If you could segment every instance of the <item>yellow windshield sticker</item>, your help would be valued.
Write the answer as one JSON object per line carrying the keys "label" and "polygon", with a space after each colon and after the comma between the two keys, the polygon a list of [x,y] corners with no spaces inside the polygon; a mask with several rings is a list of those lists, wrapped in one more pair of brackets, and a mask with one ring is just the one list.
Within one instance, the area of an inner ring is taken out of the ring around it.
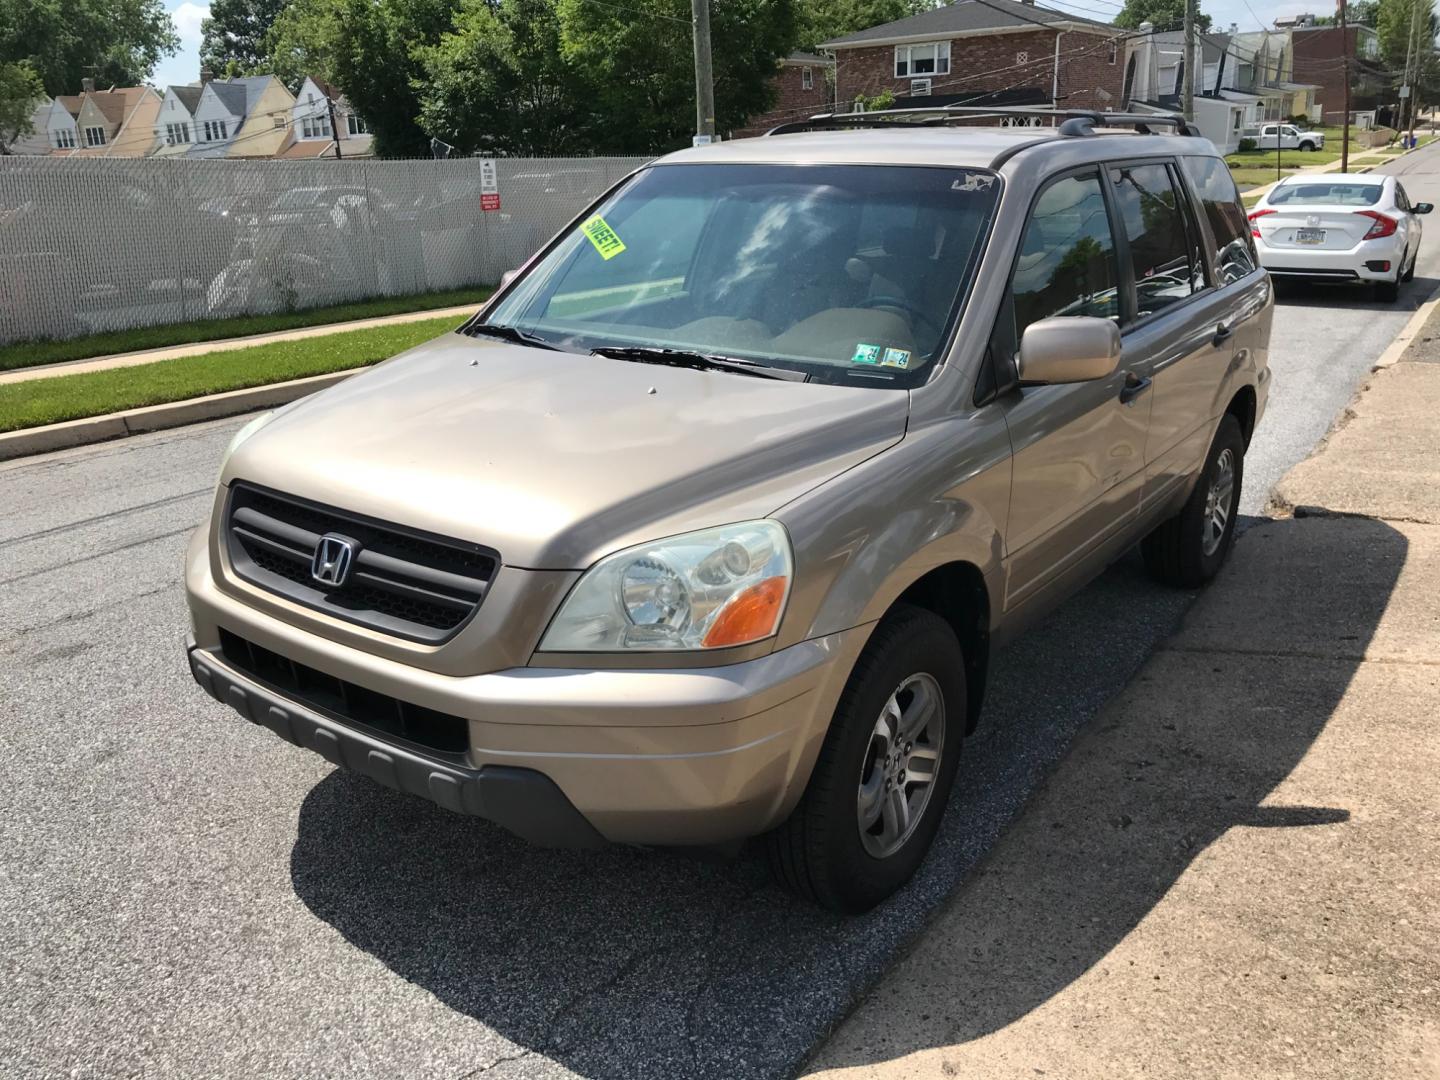
{"label": "yellow windshield sticker", "polygon": [[597,214],[582,224],[580,228],[603,259],[607,261],[625,250],[625,245],[615,232],[601,216]]}

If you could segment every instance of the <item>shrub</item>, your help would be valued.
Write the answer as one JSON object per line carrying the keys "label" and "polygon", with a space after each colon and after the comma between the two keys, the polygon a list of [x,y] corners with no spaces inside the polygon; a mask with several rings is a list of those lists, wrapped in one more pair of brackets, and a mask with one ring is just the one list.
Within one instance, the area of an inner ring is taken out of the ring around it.
{"label": "shrub", "polygon": [[1239,141],[1237,148],[1238,152],[1248,152],[1256,150],[1258,146],[1257,139],[1250,137],[1242,137]]}

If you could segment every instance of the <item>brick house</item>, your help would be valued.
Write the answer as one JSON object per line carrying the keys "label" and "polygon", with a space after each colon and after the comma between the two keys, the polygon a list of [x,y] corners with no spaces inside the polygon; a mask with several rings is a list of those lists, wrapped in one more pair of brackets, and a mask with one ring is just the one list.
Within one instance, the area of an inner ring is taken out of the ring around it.
{"label": "brick house", "polygon": [[826,42],[822,47],[836,56],[835,95],[840,108],[849,109],[860,95],[868,98],[889,90],[902,108],[908,99],[925,98],[924,104],[1050,104],[1084,108],[1121,108],[1126,32],[1108,24],[1018,0],[957,0],[951,4]]}
{"label": "brick house", "polygon": [[1378,33],[1366,26],[1349,26],[1345,30],[1329,26],[1297,26],[1290,30],[1293,79],[1317,86],[1312,97],[1326,123],[1339,122],[1344,110],[1345,82],[1343,56],[1348,35],[1351,60],[1351,111],[1371,111],[1379,107],[1388,88],[1379,60]]}
{"label": "brick house", "polygon": [[834,62],[831,58],[797,51],[780,61],[779,68],[772,81],[776,91],[775,104],[767,113],[751,118],[746,126],[730,133],[729,138],[740,138],[759,135],[781,123],[803,119],[811,115],[831,110],[833,106],[833,76]]}

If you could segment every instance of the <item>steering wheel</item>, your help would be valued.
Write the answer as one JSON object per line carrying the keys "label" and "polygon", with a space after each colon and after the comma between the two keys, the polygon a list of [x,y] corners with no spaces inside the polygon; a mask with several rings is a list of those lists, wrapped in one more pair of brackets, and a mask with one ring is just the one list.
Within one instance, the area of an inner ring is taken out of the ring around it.
{"label": "steering wheel", "polygon": [[934,331],[937,339],[942,335],[942,327],[929,315],[900,297],[881,295],[862,300],[857,306],[861,308],[891,308],[899,311],[910,317],[913,323],[925,323]]}

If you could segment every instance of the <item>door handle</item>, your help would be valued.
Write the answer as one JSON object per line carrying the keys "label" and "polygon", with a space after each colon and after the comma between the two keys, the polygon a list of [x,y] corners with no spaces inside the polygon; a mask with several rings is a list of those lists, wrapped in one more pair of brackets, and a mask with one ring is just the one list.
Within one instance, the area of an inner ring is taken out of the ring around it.
{"label": "door handle", "polygon": [[1127,378],[1126,383],[1120,394],[1120,402],[1124,405],[1130,405],[1153,384],[1150,376],[1140,377],[1130,374]]}
{"label": "door handle", "polygon": [[1222,345],[1234,335],[1234,330],[1233,326],[1221,323],[1216,326],[1215,334],[1212,339],[1212,345],[1218,347]]}

